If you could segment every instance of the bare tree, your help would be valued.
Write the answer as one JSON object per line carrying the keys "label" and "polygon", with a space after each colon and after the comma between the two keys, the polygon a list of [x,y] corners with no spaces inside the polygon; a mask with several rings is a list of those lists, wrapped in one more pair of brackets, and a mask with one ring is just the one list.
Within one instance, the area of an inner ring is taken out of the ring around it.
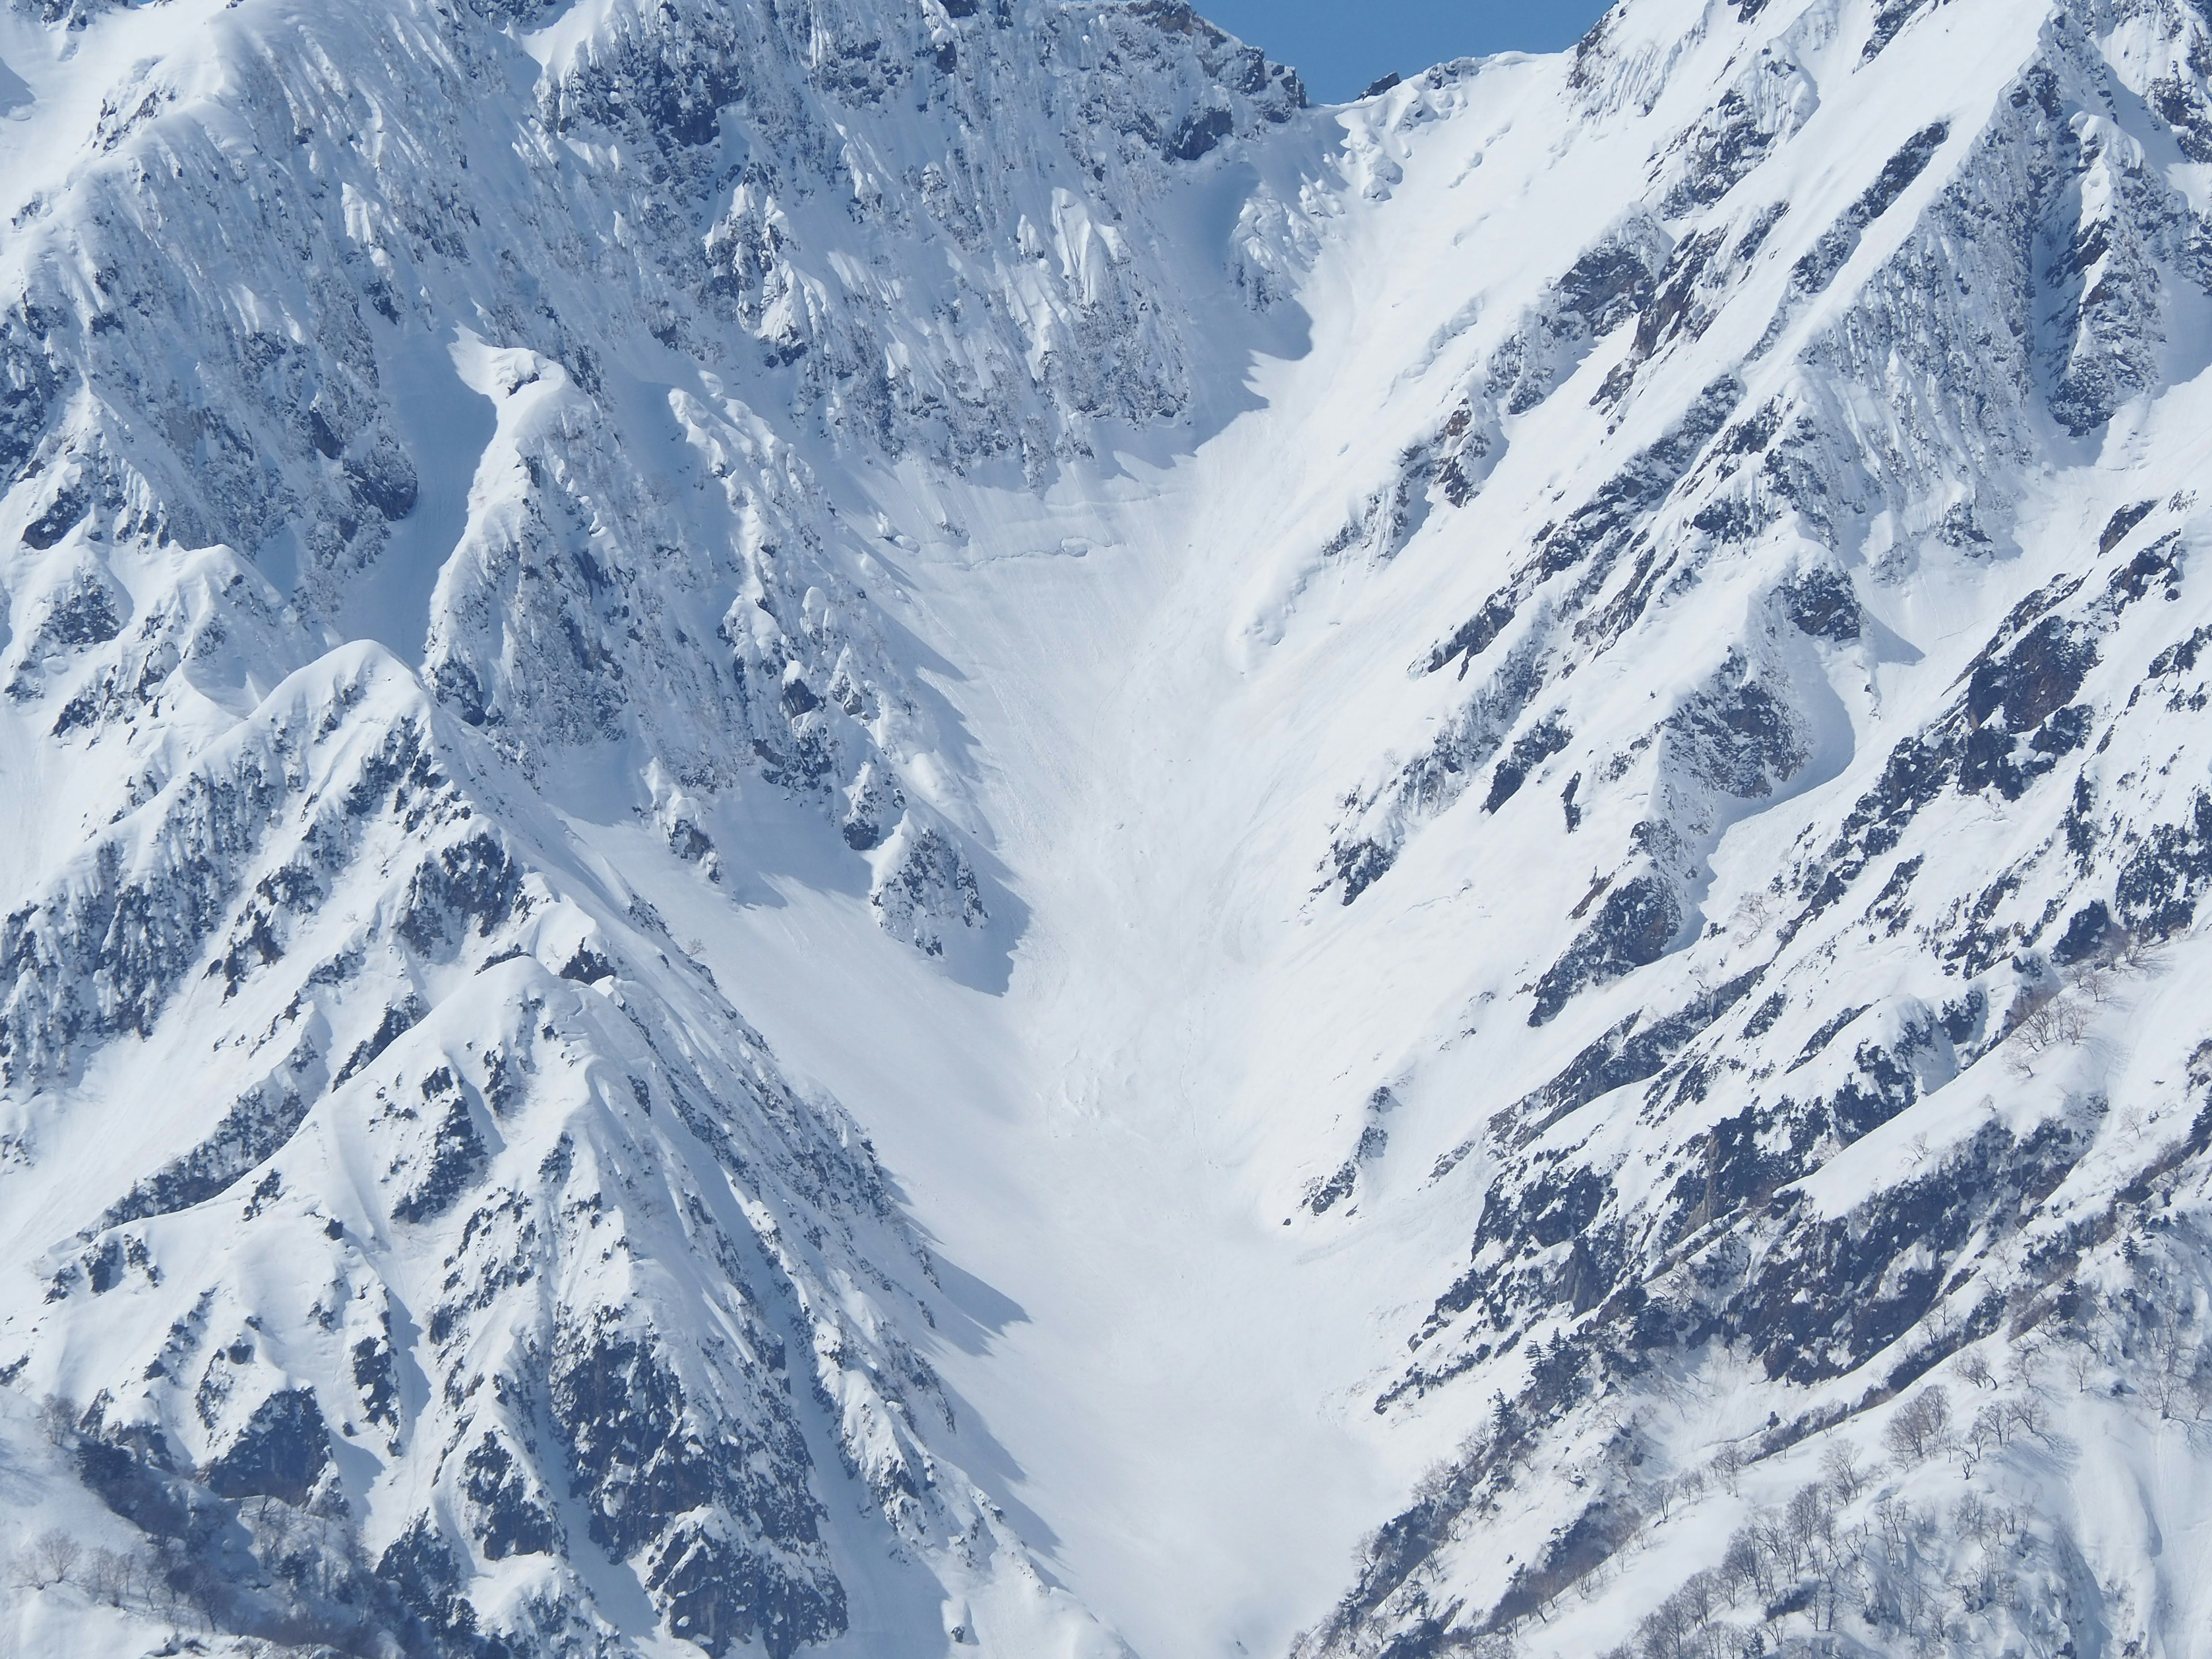
{"label": "bare tree", "polygon": [[76,1431],[81,1413],[75,1401],[66,1395],[49,1395],[41,1401],[40,1414],[41,1429],[51,1443],[57,1446],[64,1446]]}
{"label": "bare tree", "polygon": [[2002,1408],[2005,1416],[2015,1430],[2047,1443],[2050,1437],[2049,1408],[2039,1394],[2030,1389],[2006,1401]]}
{"label": "bare tree", "polygon": [[84,1589],[93,1599],[119,1608],[138,1598],[143,1577],[143,1563],[136,1554],[95,1547],[85,1562],[82,1582]]}
{"label": "bare tree", "polygon": [[2090,1381],[2097,1374],[2101,1360],[2094,1347],[2085,1341],[2069,1345],[2063,1363],[2068,1373],[2075,1382],[2078,1393],[2086,1393]]}
{"label": "bare tree", "polygon": [[70,1583],[76,1577],[83,1557],[82,1545],[71,1534],[60,1528],[50,1528],[38,1534],[21,1553],[16,1562],[16,1576],[24,1587],[40,1591],[52,1585]]}
{"label": "bare tree", "polygon": [[1878,1499],[1874,1507],[1874,1517],[1878,1536],[1887,1553],[1893,1559],[1901,1557],[1910,1539],[1913,1518],[1908,1506],[1896,1497]]}
{"label": "bare tree", "polygon": [[1978,1389],[1995,1389],[1996,1379],[1985,1358],[1978,1350],[1969,1352],[1961,1358],[1956,1368],[1957,1373],[1961,1379]]}
{"label": "bare tree", "polygon": [[1692,1652],[1693,1626],[1687,1609],[1682,1605],[1679,1594],[1667,1597],[1641,1623],[1638,1632],[1641,1650],[1650,1659],[1688,1659]]}
{"label": "bare tree", "polygon": [[1928,1387],[1893,1413],[1885,1429],[1885,1437],[1900,1464],[1923,1462],[1939,1444],[1950,1418],[1948,1397],[1939,1386]]}
{"label": "bare tree", "polygon": [[1765,1551],[1755,1531],[1748,1526],[1739,1528],[1730,1538],[1719,1568],[1722,1583],[1732,1603],[1740,1603],[1747,1593],[1763,1600],[1771,1590],[1771,1569]]}
{"label": "bare tree", "polygon": [[2163,953],[2159,941],[2132,929],[2123,929],[2115,943],[2112,959],[2117,967],[2133,971],[2141,971],[2151,968]]}
{"label": "bare tree", "polygon": [[2087,1021],[2080,1007],[2069,999],[2055,994],[2037,1005],[2021,1023],[2016,1032],[2021,1043],[2031,1054],[2038,1054],[2080,1043],[2087,1036]]}
{"label": "bare tree", "polygon": [[2191,1085],[2198,1090],[2212,1085],[2212,1037],[2199,1042],[2191,1052],[2187,1063],[2187,1076]]}
{"label": "bare tree", "polygon": [[1783,1570],[1785,1585],[1801,1575],[1805,1566],[1805,1537],[1790,1525],[1786,1509],[1764,1511],[1754,1522],[1778,1565]]}
{"label": "bare tree", "polygon": [[1992,1519],[1987,1505],[1978,1494],[1970,1491],[1960,1498],[1954,1510],[1954,1525],[1958,1534],[1973,1541],[1980,1541],[1987,1537],[1993,1529]]}
{"label": "bare tree", "polygon": [[1801,1487],[1790,1498],[1784,1509],[1784,1522],[1806,1554],[1817,1564],[1823,1558],[1834,1538],[1834,1509],[1823,1486],[1817,1482]]}
{"label": "bare tree", "polygon": [[167,1576],[185,1607],[196,1614],[203,1624],[212,1629],[217,1626],[229,1595],[228,1588],[210,1564],[194,1556],[185,1555],[168,1568]]}
{"label": "bare tree", "polygon": [[1680,1604],[1684,1620],[1710,1651],[1713,1628],[1724,1599],[1717,1574],[1708,1568],[1693,1574],[1674,1594]]}
{"label": "bare tree", "polygon": [[144,1571],[144,1596],[150,1609],[165,1620],[173,1623],[181,1621],[187,1608],[185,1597],[171,1570],[172,1563],[157,1559],[147,1563]]}
{"label": "bare tree", "polygon": [[1848,1503],[1854,1500],[1864,1482],[1864,1475],[1855,1449],[1846,1441],[1838,1439],[1831,1443],[1822,1455],[1820,1462],[1821,1474],[1843,1502]]}
{"label": "bare tree", "polygon": [[1744,1460],[1741,1449],[1733,1442],[1725,1442],[1716,1453],[1712,1463],[1714,1473],[1731,1496],[1738,1493]]}

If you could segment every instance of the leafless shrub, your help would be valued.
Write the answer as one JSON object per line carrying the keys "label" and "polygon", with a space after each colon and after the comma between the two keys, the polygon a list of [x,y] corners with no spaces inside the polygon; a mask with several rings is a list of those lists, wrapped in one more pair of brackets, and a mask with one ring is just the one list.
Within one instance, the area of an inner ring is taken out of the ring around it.
{"label": "leafless shrub", "polygon": [[1748,945],[1762,933],[1773,915],[1775,908],[1771,896],[1763,889],[1753,889],[1741,896],[1731,915],[1729,927],[1737,945]]}
{"label": "leafless shrub", "polygon": [[1817,1482],[1806,1485],[1792,1496],[1784,1510],[1784,1522],[1800,1542],[1807,1562],[1816,1576],[1825,1579],[1832,1576],[1839,1563],[1835,1505],[1826,1483]]}
{"label": "leafless shrub", "polygon": [[1785,1583],[1794,1582],[1804,1567],[1802,1543],[1791,1534],[1780,1511],[1766,1510],[1755,1516],[1750,1527],[1774,1566],[1778,1578]]}
{"label": "leafless shrub", "polygon": [[1713,1650],[1712,1633],[1723,1597],[1719,1576],[1708,1569],[1694,1574],[1641,1622],[1630,1651],[1642,1655],[1644,1659],[1708,1659]]}
{"label": "leafless shrub", "polygon": [[2122,929],[2113,942],[2110,960],[2117,967],[2129,971],[2144,972],[2154,968],[2163,952],[2161,941],[2131,929]]}
{"label": "leafless shrub", "polygon": [[188,1613],[210,1629],[217,1626],[232,1598],[232,1589],[210,1563],[185,1550],[172,1547],[162,1565],[161,1576],[173,1594],[179,1614]]}
{"label": "leafless shrub", "polygon": [[2152,1334],[2148,1364],[2143,1387],[2144,1398],[2158,1410],[2161,1420],[2200,1421],[2212,1399],[2212,1358],[2203,1345],[2179,1330],[2166,1327]]}
{"label": "leafless shrub", "polygon": [[2212,1037],[2200,1042],[2191,1052],[2187,1062],[2187,1078],[2192,1088],[2201,1090],[2212,1085]]}
{"label": "leafless shrub", "polygon": [[2101,1359],[2094,1346],[2084,1341],[2069,1345],[2063,1363],[2068,1373],[2075,1381],[2077,1393],[2087,1393],[2091,1381],[2100,1370]]}
{"label": "leafless shrub", "polygon": [[1873,1510],[1875,1534],[1886,1551],[1893,1555],[1902,1553],[1910,1540],[1913,1528],[1913,1516],[1909,1506],[1900,1499],[1891,1497],[1877,1499]]}

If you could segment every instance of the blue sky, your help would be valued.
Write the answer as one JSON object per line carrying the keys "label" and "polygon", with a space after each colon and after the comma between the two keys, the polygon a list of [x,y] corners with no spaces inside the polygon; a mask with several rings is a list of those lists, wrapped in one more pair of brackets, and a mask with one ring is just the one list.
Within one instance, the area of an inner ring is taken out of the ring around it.
{"label": "blue sky", "polygon": [[1315,102],[1340,101],[1357,95],[1370,82],[1391,70],[1409,76],[1440,60],[1506,50],[1553,51],[1573,44],[1605,9],[1604,0],[1193,0],[1201,15],[1299,71]]}

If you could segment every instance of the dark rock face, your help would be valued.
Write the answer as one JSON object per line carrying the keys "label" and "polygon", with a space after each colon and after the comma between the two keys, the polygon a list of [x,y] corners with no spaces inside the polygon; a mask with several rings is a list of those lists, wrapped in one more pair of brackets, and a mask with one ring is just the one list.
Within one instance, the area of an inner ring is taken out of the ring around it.
{"label": "dark rock face", "polygon": [[185,1209],[222,1194],[283,1148],[306,1119],[312,1095],[308,1085],[320,1060],[312,1045],[303,1042],[287,1058],[277,1074],[239,1097],[210,1137],[189,1153],[140,1182],[101,1218],[109,1226]]}
{"label": "dark rock face", "polygon": [[1859,198],[1792,267],[1791,283],[1794,292],[1808,296],[1824,291],[1858,245],[1865,230],[1890,210],[1907,188],[1923,173],[1949,135],[1948,123],[1939,121],[1924,127],[1895,153]]}
{"label": "dark rock face", "polygon": [[1481,654],[1514,618],[1515,608],[1506,595],[1494,595],[1477,615],[1461,625],[1431,653],[1426,665],[1426,672],[1436,672],[1456,659],[1462,663],[1461,673],[1463,678],[1468,665]]}
{"label": "dark rock face", "polygon": [[2114,889],[2114,904],[2123,925],[2152,938],[2166,938],[2188,927],[2194,920],[2198,894],[2212,881],[2212,798],[2200,792],[2193,799],[2189,814],[2183,821],[2157,824],[2118,871]]}
{"label": "dark rock face", "polygon": [[2027,733],[2071,700],[2098,658],[2094,643],[2057,617],[2045,617],[1997,659],[1985,654],[1972,667],[1965,704],[1969,724],[1977,728],[1998,719],[2008,732]]}
{"label": "dark rock face", "polygon": [[[1336,1613],[1297,1645],[1301,1659],[1507,1651],[1624,1591],[1600,1568],[1641,1539],[1692,1536],[1682,1492],[1726,1492],[1730,1525],[1759,1480],[1812,1481],[1820,1447],[1865,1448],[1929,1389],[1949,1391],[1961,1478],[1979,1494],[2019,1389],[1974,1368],[2041,1341],[2099,1354],[2096,1319],[2129,1333],[2100,1386],[2139,1413],[2176,1343],[2173,1295],[2200,1272],[2202,1217],[2177,1215],[2212,1143],[2206,1081],[2164,1037],[2153,1100],[2106,1101],[2100,1042],[2129,985],[2159,978],[2202,917],[2212,820],[2201,781],[2208,631],[2191,613],[2197,504],[2179,479],[2112,474],[2054,527],[2021,480],[2067,475],[2197,368],[2206,307],[2203,221],[2151,157],[2203,149],[2212,49],[2196,12],[2163,4],[2129,15],[2155,42],[2139,72],[2102,46],[2104,21],[2055,12],[2021,25],[2021,68],[1987,116],[1907,112],[1823,228],[1769,163],[1806,116],[1883,75],[1941,9],[1905,0],[1855,19],[1832,43],[1747,0],[1740,73],[1688,127],[1655,135],[1645,206],[1668,235],[1589,407],[1621,430],[1668,434],[1547,491],[1550,525],[1510,550],[1480,610],[1442,616],[1416,674],[1525,650],[1547,716],[1575,733],[1576,870],[1527,995],[1528,1028],[1571,1036],[1503,1109],[1454,1060],[1469,1127],[1428,1170],[1439,1203],[1480,1212],[1378,1413],[1443,1390],[1498,1391],[1491,1419],[1374,1536]],[[1703,1564],[1617,1650],[1660,1659],[1709,1645],[1909,1647],[1900,1557],[1854,1554],[1863,1595],[1785,1573],[1753,1592],[1715,1540]],[[2119,1644],[2090,1620],[2133,1619],[2101,1590],[2039,1591],[1993,1557],[1968,1624],[2009,1595],[2021,1634],[1947,1634],[1969,1647]],[[1721,635],[1637,733],[1587,685],[1626,642],[1684,644],[1652,624],[1671,614]],[[1662,101],[1661,43],[1618,14],[1577,48],[1570,87],[1595,118]],[[1884,714],[1891,665],[1929,646],[1910,617],[1923,572],[1984,597],[1905,723]],[[1325,864],[1348,890],[1392,869],[1421,821],[1383,818],[1376,783],[1348,796]],[[1452,406],[1437,438],[1445,501],[1471,502],[1510,417],[1486,428],[1479,396]],[[1660,1399],[1723,1400],[1749,1361],[1772,1417],[1675,1430],[1641,1413]],[[2069,1498],[2050,1506],[2021,1553],[2067,1572]],[[1794,383],[1753,408],[1729,390],[1733,353],[1761,365]],[[1974,1545],[1948,1513],[1925,1512],[1917,1550],[1964,1560]],[[1709,884],[1708,851],[1749,820],[1753,865]],[[1618,838],[1571,911],[1592,825]],[[1852,780],[1839,801],[1805,778],[1816,754]],[[1506,780],[1526,703],[1484,762]],[[1802,1510],[1849,1508],[1839,1486],[1814,1482]],[[1503,843],[1463,817],[1452,830],[1481,857]]]}
{"label": "dark rock face", "polygon": [[1730,659],[1716,682],[1684,702],[1666,723],[1681,773],[1723,794],[1747,800],[1766,797],[1796,775],[1807,763],[1808,751],[1797,713],[1784,691],[1778,692],[1739,658]]}
{"label": "dark rock face", "polygon": [[[26,204],[0,308],[0,469],[21,530],[10,568],[4,707],[82,792],[83,854],[0,905],[0,1088],[29,1120],[140,1105],[91,1097],[109,1051],[173,1062],[179,1133],[84,1197],[0,1385],[83,1370],[80,1328],[130,1356],[83,1412],[52,1409],[86,1486],[143,1536],[210,1638],[347,1653],[565,1656],[607,1651],[592,1586],[621,1585],[661,1641],[779,1657],[844,1634],[878,1548],[951,1584],[1030,1582],[1010,1524],[946,1455],[958,1448],[926,1360],[930,1270],[862,1136],[780,1073],[710,975],[635,894],[586,867],[530,797],[580,753],[651,764],[646,846],[711,878],[719,799],[787,793],[905,941],[957,957],[988,921],[988,860],[928,809],[915,758],[963,746],[924,727],[945,700],[902,665],[871,539],[967,541],[947,508],[934,526],[848,521],[848,465],[983,492],[1078,477],[1132,429],[1180,444],[1249,341],[1197,337],[1241,301],[1294,337],[1297,261],[1283,251],[1320,222],[1267,192],[1316,152],[1295,76],[1169,1],[614,8],[579,50],[527,64],[546,0],[468,0],[386,29],[375,6],[290,9],[217,96],[150,82],[101,109],[86,167]],[[1334,580],[1425,580],[1441,532],[1474,538],[1524,432],[1589,429],[1510,544],[1376,669],[1437,698],[1401,750],[1333,786],[1315,898],[1375,888],[1442,817],[1473,843],[1541,822],[1559,797],[1590,890],[1530,921],[1505,1014],[1469,1014],[1542,1055],[1428,1178],[1471,1253],[1419,1290],[1429,1304],[1381,1410],[1434,1389],[1498,1390],[1491,1424],[1386,1526],[1310,1653],[1475,1655],[1692,1500],[1638,1407],[1723,1370],[1805,1419],[1732,1436],[1731,1455],[1786,1460],[2001,1328],[2111,1361],[2099,1411],[2205,1364],[2168,1316],[2193,1304],[2195,1180],[2212,1131],[2112,1110],[2068,1070],[2114,978],[2185,947],[2212,876],[2212,802],[2191,750],[2209,629],[2190,623],[2189,478],[2099,480],[2057,574],[1899,730],[1917,577],[1973,592],[2045,556],[2025,479],[2077,472],[2130,406],[2191,369],[2207,298],[2204,222],[2174,177],[2212,153],[2203,19],[2161,0],[2033,18],[2014,84],[1863,155],[1772,166],[1821,104],[1876,83],[1947,15],[1922,0],[1782,19],[1754,0],[1713,9],[1694,39],[1634,39],[1632,8],[1596,28],[1565,68],[1570,133],[1632,134],[1632,162],[1586,246],[1540,249],[1510,314],[1437,319],[1442,380],[1312,530]],[[1734,1580],[1767,1614],[1756,1639],[1874,1651],[1956,1645],[2018,1583],[1928,1566],[1955,1592],[1933,1628],[1905,1629],[1926,1532],[1906,1504],[1855,1522],[1866,1620],[1840,1636],[1833,1584]],[[490,403],[498,511],[433,523],[448,457],[428,454],[400,386],[483,348],[454,406]],[[1302,1223],[1373,1221],[1433,1117],[1373,1098],[1312,1168]],[[1419,76],[1322,169],[1374,164],[1456,98],[1480,106],[1499,67]],[[2073,1610],[1994,1651],[2120,1652],[2099,1573],[2048,1541]],[[407,597],[414,669],[331,650],[435,537],[436,593]],[[1209,248],[1174,243],[1200,194],[1250,209]],[[106,0],[16,0],[16,10],[90,40]],[[1711,1616],[1637,1638],[1647,1659],[1721,1645]],[[1585,690],[1632,653],[1669,653],[1613,708]],[[1573,1488],[1556,1514],[1499,1518],[1516,1480]],[[1849,770],[1844,800],[1791,793],[1821,750]],[[1719,850],[1741,827],[1759,850],[1750,890]],[[1696,629],[1662,633],[1691,594],[1726,594]],[[1692,112],[1674,76],[1727,60]],[[9,1117],[0,1170],[43,1155]],[[264,1263],[301,1291],[270,1320]]]}
{"label": "dark rock face", "polygon": [[1540,722],[1515,742],[1493,771],[1491,788],[1482,807],[1486,812],[1493,813],[1518,791],[1528,773],[1544,762],[1564,751],[1571,741],[1571,734],[1556,719],[1547,719]]}
{"label": "dark rock face", "polygon": [[942,957],[956,930],[978,929],[989,921],[975,875],[957,848],[951,834],[931,823],[916,827],[909,820],[902,822],[901,845],[880,869],[869,899],[885,930],[914,944],[928,957]]}
{"label": "dark rock face", "polygon": [[311,1390],[292,1389],[273,1394],[253,1413],[230,1447],[205,1470],[206,1484],[221,1498],[270,1496],[295,1505],[303,1504],[331,1461],[328,1431]]}
{"label": "dark rock face", "polygon": [[1818,568],[1796,579],[1781,590],[1785,612],[1792,624],[1808,635],[1846,645],[1862,636],[1862,611],[1858,599],[1847,577],[1832,568]]}
{"label": "dark rock face", "polygon": [[1551,576],[1595,559],[1606,570],[1625,550],[1643,515],[1657,507],[1686,473],[1704,447],[1721,431],[1743,396],[1743,386],[1731,376],[1705,387],[1672,430],[1638,455],[1565,520],[1538,536],[1532,574]]}
{"label": "dark rock face", "polygon": [[854,852],[868,852],[883,844],[906,809],[906,800],[895,784],[872,763],[863,768],[852,789],[841,830],[844,841]]}
{"label": "dark rock face", "polygon": [[489,1155],[477,1129],[468,1100],[449,1068],[440,1067],[423,1080],[421,1088],[425,1109],[437,1114],[430,1147],[416,1182],[394,1202],[392,1211],[395,1221],[420,1223],[446,1213],[483,1174]]}
{"label": "dark rock face", "polygon": [[[842,1634],[847,1618],[843,1589],[830,1570],[818,1531],[818,1506],[802,1480],[793,1485],[762,1469],[805,1469],[807,1456],[789,1430],[782,1444],[750,1446],[731,1438],[705,1441],[680,1382],[645,1344],[623,1336],[596,1333],[568,1339],[556,1357],[548,1399],[568,1451],[574,1495],[590,1513],[591,1536],[617,1561],[645,1554],[644,1577],[675,1631],[718,1655],[757,1640],[780,1659],[803,1645]],[[735,1524],[715,1524],[717,1511]]]}
{"label": "dark rock face", "polygon": [[[1544,686],[1535,652],[1524,644],[1508,653],[1474,695],[1440,729],[1424,752],[1401,768],[1394,778],[1363,798],[1356,793],[1344,803],[1351,815],[1335,831],[1329,855],[1334,881],[1342,884],[1342,903],[1350,904],[1390,869],[1407,837],[1425,823],[1449,808],[1469,789]],[[1540,749],[1553,739],[1532,733],[1527,739]]]}
{"label": "dark rock face", "polygon": [[551,1512],[526,1486],[515,1457],[498,1439],[488,1435],[467,1454],[465,1492],[475,1517],[476,1540],[487,1560],[501,1560],[520,1553],[556,1554],[564,1545],[561,1531]]}
{"label": "dark rock face", "polygon": [[399,1601],[432,1632],[448,1638],[470,1637],[476,1628],[477,1611],[460,1592],[465,1581],[455,1557],[427,1516],[417,1516],[406,1531],[387,1547],[375,1565],[376,1577],[389,1584]]}
{"label": "dark rock face", "polygon": [[1655,873],[1644,872],[1619,884],[1607,893],[1596,916],[1537,982],[1534,1003],[1527,1023],[1539,1027],[1557,1016],[1577,993],[1659,960],[1669,949],[1684,927],[1685,915],[1671,884]]}

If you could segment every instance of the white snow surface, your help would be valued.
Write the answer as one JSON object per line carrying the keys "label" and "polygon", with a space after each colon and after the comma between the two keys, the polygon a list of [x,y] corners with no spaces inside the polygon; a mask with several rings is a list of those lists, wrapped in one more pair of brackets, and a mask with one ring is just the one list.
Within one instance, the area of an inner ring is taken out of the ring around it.
{"label": "white snow surface", "polygon": [[1574,53],[1458,63],[1337,109],[1170,0],[705,0],[678,9],[629,0],[21,0],[0,20],[0,1653],[690,1654],[1249,1656],[2212,1653],[2203,1472],[2212,1413],[2212,979],[2197,910],[2212,879],[2211,592],[2197,568],[2212,395],[2212,25],[2179,0],[1626,0]]}

